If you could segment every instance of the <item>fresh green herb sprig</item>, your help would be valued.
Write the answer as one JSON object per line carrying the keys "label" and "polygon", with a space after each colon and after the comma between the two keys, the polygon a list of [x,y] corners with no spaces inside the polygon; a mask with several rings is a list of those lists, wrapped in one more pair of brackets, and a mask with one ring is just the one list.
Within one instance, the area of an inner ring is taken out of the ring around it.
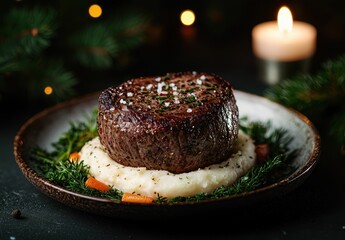
{"label": "fresh green herb sprig", "polygon": [[200,201],[208,199],[216,199],[251,191],[274,182],[292,173],[296,168],[291,164],[298,151],[297,149],[292,150],[288,149],[288,145],[293,139],[287,132],[285,129],[274,129],[270,122],[249,122],[247,118],[242,118],[240,121],[240,129],[251,137],[255,142],[255,144],[269,144],[270,152],[267,160],[263,163],[259,163],[248,172],[237,180],[232,186],[223,186],[216,189],[211,194],[201,193],[191,197],[178,197],[168,200],[162,197],[155,200],[158,202],[191,202]]}
{"label": "fresh green herb sprig", "polygon": [[[287,176],[296,169],[291,164],[292,161],[297,155],[300,150],[298,149],[289,149],[288,146],[294,138],[290,135],[289,135],[286,129],[273,127],[271,122],[249,122],[247,118],[242,118],[240,128],[246,133],[253,138],[256,144],[268,144],[270,150],[269,159],[273,159],[276,157],[280,156],[281,160],[281,163],[275,166],[274,171],[267,175],[267,181],[270,183],[276,181],[283,176]],[[269,164],[270,160],[267,161]]]}
{"label": "fresh green herb sprig", "polygon": [[[265,122],[250,122],[247,117],[240,118],[240,129],[254,139],[256,145],[261,144],[268,144],[270,148],[270,156],[273,157],[277,156],[281,154],[285,154],[289,152],[288,146],[293,139],[293,137],[289,135],[286,129],[278,128],[273,127],[271,121]],[[291,156],[295,156],[297,150],[293,150],[290,154]]]}
{"label": "fresh green herb sprig", "polygon": [[[240,129],[253,138],[256,144],[264,143],[269,145],[270,151],[268,159],[264,162],[256,165],[250,171],[240,178],[231,186],[217,188],[214,192],[208,194],[202,193],[196,195],[192,197],[178,197],[168,200],[163,197],[159,197],[154,201],[162,203],[167,202],[171,203],[178,202],[195,202],[210,199],[216,199],[243,193],[254,190],[278,180],[286,176],[295,170],[291,163],[295,156],[298,150],[292,150],[287,148],[292,138],[285,129],[274,129],[269,122],[265,123],[259,122],[251,122],[245,118],[240,119]],[[84,165],[83,161],[76,163],[68,161],[69,154],[74,151],[79,151],[86,142],[97,135],[97,127],[96,123],[97,115],[97,111],[94,111],[85,122],[72,123],[70,128],[57,142],[53,143],[54,151],[50,153],[38,147],[34,148],[31,156],[34,161],[38,163],[43,176],[53,183],[61,186],[71,191],[80,193],[86,195],[100,197],[115,200],[120,200],[123,193],[112,186],[108,192],[103,192],[87,188],[84,184],[89,175],[89,167]]]}
{"label": "fresh green herb sprig", "polygon": [[68,190],[75,192],[81,193],[87,195],[98,197],[107,198],[111,200],[120,200],[123,193],[117,189],[111,188],[108,192],[104,192],[89,188],[84,185],[89,176],[89,166],[85,165],[83,161],[77,162],[71,162],[67,160],[64,160],[59,162],[51,168],[46,174],[47,179],[52,182],[61,186],[62,186]]}
{"label": "fresh green herb sprig", "polygon": [[85,143],[93,138],[98,135],[97,128],[97,108],[89,115],[85,117],[86,121],[74,122],[70,122],[70,126],[69,130],[64,133],[56,142],[52,143],[54,150],[50,153],[40,147],[36,147],[32,150],[31,157],[47,166],[54,166],[58,163],[64,160],[68,159],[70,154],[75,151],[79,151]]}
{"label": "fresh green herb sprig", "polygon": [[40,173],[51,182],[63,187],[68,190],[79,193],[91,196],[106,198],[113,200],[120,200],[123,193],[117,189],[111,188],[108,192],[103,192],[86,187],[85,182],[89,176],[89,168],[83,161],[77,162],[71,162],[68,160],[71,153],[75,151],[79,151],[86,142],[97,136],[97,109],[94,109],[91,114],[85,117],[86,121],[76,122],[71,122],[69,130],[64,133],[56,142],[52,143],[54,150],[49,152],[39,147],[32,148],[31,157],[37,164],[36,168],[39,169]]}
{"label": "fresh green herb sprig", "polygon": [[195,202],[210,199],[218,199],[224,197],[231,196],[254,190],[268,183],[268,175],[274,171],[277,167],[283,164],[283,160],[282,155],[278,155],[278,156],[252,168],[249,172],[237,180],[233,185],[227,187],[223,186],[216,189],[210,194],[202,193],[196,195],[192,197],[177,197],[170,200],[166,200],[165,198],[160,198],[156,201],[165,202]]}

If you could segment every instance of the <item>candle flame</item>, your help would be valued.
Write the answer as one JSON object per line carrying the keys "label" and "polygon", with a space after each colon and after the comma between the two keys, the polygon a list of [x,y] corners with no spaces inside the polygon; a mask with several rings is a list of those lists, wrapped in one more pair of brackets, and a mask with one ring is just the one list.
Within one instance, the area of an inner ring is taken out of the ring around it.
{"label": "candle flame", "polygon": [[288,7],[284,6],[282,7],[281,7],[278,13],[277,22],[278,20],[278,27],[279,31],[284,32],[291,32],[293,27],[293,20],[291,12]]}

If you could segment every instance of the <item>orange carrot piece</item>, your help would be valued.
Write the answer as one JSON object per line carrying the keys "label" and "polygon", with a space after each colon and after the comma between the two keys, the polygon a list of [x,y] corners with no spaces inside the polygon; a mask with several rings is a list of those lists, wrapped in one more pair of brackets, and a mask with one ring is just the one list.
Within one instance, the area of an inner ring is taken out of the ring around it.
{"label": "orange carrot piece", "polygon": [[144,196],[139,195],[126,192],[125,192],[122,197],[121,201],[123,202],[134,203],[142,203],[149,204],[153,202],[155,200],[152,197]]}
{"label": "orange carrot piece", "polygon": [[103,192],[107,192],[110,188],[109,186],[100,181],[99,181],[96,179],[92,177],[90,177],[86,180],[85,185],[86,186],[90,188],[98,190]]}
{"label": "orange carrot piece", "polygon": [[74,163],[79,161],[80,159],[80,154],[77,152],[72,152],[69,157],[69,161]]}
{"label": "orange carrot piece", "polygon": [[256,144],[255,151],[257,159],[258,162],[261,163],[267,160],[270,151],[269,146],[268,144],[258,144],[257,146]]}

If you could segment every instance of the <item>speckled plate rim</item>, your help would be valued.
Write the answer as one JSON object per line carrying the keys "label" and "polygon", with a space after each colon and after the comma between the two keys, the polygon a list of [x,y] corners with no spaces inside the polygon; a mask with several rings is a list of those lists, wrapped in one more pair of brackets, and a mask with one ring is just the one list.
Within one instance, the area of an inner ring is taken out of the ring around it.
{"label": "speckled plate rim", "polygon": [[[29,166],[28,160],[23,150],[26,143],[26,139],[33,124],[49,115],[69,107],[78,105],[87,101],[97,101],[100,92],[96,92],[79,97],[57,104],[42,111],[29,118],[20,128],[15,136],[13,144],[13,149],[16,163],[28,181],[44,193],[52,198],[61,202],[71,207],[98,214],[115,217],[121,217],[125,216],[130,218],[137,215],[138,209],[146,209],[144,212],[148,214],[152,213],[150,209],[154,208],[156,213],[151,216],[156,216],[160,215],[161,209],[165,213],[178,216],[179,212],[175,210],[182,206],[181,214],[189,214],[186,211],[186,206],[190,209],[188,206],[198,207],[207,205],[207,208],[214,206],[238,206],[251,204],[263,199],[276,197],[278,195],[284,195],[296,188],[307,178],[315,167],[319,159],[321,152],[321,139],[317,129],[311,121],[304,115],[292,109],[287,108],[264,97],[234,89],[235,94],[251,98],[258,99],[265,104],[269,104],[284,109],[298,118],[309,127],[312,132],[313,140],[312,148],[310,154],[304,165],[287,177],[279,181],[264,187],[261,187],[255,190],[227,197],[211,200],[204,200],[200,202],[157,203],[147,205],[143,204],[135,204],[89,196],[70,191],[51,183],[46,179],[40,176],[34,169]],[[143,211],[139,211],[141,215]],[[172,207],[172,210],[167,210]]]}

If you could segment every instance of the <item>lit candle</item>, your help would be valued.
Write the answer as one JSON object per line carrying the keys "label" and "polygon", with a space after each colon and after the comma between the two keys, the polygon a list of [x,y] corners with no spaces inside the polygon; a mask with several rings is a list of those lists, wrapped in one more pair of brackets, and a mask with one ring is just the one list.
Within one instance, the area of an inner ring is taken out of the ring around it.
{"label": "lit candle", "polygon": [[[299,21],[293,21],[292,15],[289,9],[285,6],[279,9],[277,21],[270,21],[259,24],[252,29],[252,43],[253,51],[256,57],[263,60],[280,62],[285,63],[303,61],[310,58],[314,55],[316,48],[316,31],[315,27],[307,23]],[[274,79],[271,76],[270,83],[274,83],[280,80],[278,79]]]}

